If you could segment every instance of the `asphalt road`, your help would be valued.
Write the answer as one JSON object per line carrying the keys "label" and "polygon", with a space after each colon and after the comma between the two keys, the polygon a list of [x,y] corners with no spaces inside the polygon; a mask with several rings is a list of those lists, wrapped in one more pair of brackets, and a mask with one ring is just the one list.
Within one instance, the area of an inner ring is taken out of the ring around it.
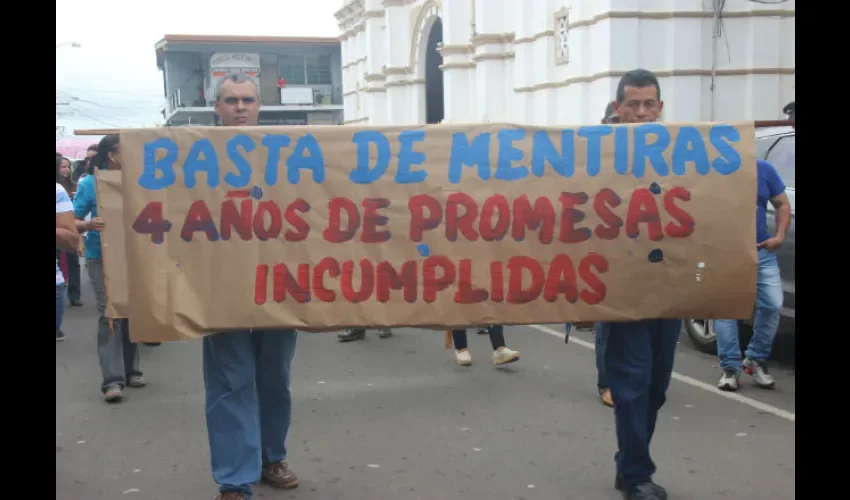
{"label": "asphalt road", "polygon": [[[521,360],[507,368],[492,367],[488,338],[469,333],[474,366],[457,367],[439,332],[403,329],[393,338],[381,340],[371,331],[365,341],[339,345],[334,334],[300,334],[293,370],[294,415],[288,443],[290,464],[302,480],[299,489],[283,492],[258,485],[254,499],[345,500],[503,500],[620,499],[613,487],[615,440],[612,411],[597,402],[592,334],[580,332],[565,346],[558,327],[513,327],[506,330],[507,345],[521,352]],[[127,389],[123,404],[111,406],[101,401],[96,353],[94,299],[86,285],[83,308],[67,310],[64,329],[68,339],[56,345],[56,500],[181,500],[212,499],[218,491],[211,478],[204,419],[200,345],[197,341],[142,348],[142,368],[150,385],[142,389]],[[795,380],[792,368],[776,366],[777,389],[770,391],[758,390],[746,379],[740,392],[731,396],[713,389],[718,378],[717,359],[694,351],[683,335],[666,407],[662,409],[652,450],[658,469],[656,481],[668,488],[671,499],[795,499]]]}

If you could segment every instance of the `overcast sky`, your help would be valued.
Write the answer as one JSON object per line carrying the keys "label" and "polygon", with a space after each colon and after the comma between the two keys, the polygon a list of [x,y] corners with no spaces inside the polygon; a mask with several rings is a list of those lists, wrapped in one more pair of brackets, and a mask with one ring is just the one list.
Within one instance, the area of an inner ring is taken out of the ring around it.
{"label": "overcast sky", "polygon": [[164,106],[162,75],[156,65],[154,46],[165,34],[245,35],[266,36],[339,36],[333,13],[343,5],[344,0],[253,0],[246,2],[230,0],[207,0],[201,3],[178,0],[148,0],[120,7],[112,0],[58,0],[56,7],[56,43],[78,42],[82,47],[61,46],[56,52],[57,93],[60,101],[70,101],[69,105],[59,107],[60,111],[68,114],[60,117],[57,125],[65,127],[65,137],[72,135],[74,129],[153,126],[163,121],[160,111]]}

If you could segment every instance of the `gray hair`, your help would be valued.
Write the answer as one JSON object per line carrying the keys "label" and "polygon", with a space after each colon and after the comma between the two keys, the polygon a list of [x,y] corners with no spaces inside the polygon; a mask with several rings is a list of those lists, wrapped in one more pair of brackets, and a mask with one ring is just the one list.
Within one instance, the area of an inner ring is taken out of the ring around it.
{"label": "gray hair", "polygon": [[215,88],[215,100],[218,101],[220,96],[222,86],[225,82],[242,83],[248,82],[252,83],[257,91],[259,97],[259,87],[256,81],[251,77],[241,73],[229,73],[221,78],[217,81]]}

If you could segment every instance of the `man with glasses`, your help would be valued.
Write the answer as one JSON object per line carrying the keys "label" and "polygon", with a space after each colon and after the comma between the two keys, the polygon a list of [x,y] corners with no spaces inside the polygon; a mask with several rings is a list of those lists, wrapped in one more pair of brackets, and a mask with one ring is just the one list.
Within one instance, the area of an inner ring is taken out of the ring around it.
{"label": "man with glasses", "polygon": [[[203,366],[206,395],[206,415],[213,476],[221,491],[216,500],[247,500],[252,496],[251,484],[260,479],[274,487],[287,489],[298,486],[298,478],[288,466],[285,443],[291,420],[290,370],[295,351],[297,333],[291,329],[273,329],[263,330],[247,329],[210,334],[203,338]],[[218,82],[214,107],[222,126],[257,126],[260,106],[257,84],[243,74],[228,74]]]}

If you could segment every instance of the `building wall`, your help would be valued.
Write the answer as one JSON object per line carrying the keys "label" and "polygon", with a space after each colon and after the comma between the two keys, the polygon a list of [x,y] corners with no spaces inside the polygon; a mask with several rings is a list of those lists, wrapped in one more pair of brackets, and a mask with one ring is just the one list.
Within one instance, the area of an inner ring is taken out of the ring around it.
{"label": "building wall", "polygon": [[342,82],[341,53],[339,46],[332,48],[331,55],[331,73],[332,85],[334,89],[334,103],[342,103],[342,90],[343,86]]}
{"label": "building wall", "polygon": [[173,52],[168,52],[164,60],[164,73],[166,92],[169,98],[180,89],[184,106],[192,106],[194,100],[198,99],[198,87],[204,83],[204,76],[207,72],[208,62],[205,66],[197,53],[189,52]]}
{"label": "building wall", "polygon": [[[330,55],[329,69],[331,80],[327,85],[331,88],[331,102],[341,104],[342,94],[341,53],[338,46],[333,45],[323,46],[296,45],[290,46],[247,45],[207,44],[192,46],[170,49],[164,52],[164,70],[163,74],[167,96],[172,95],[178,87],[182,91],[184,104],[191,106],[196,97],[198,85],[203,84],[208,98],[212,98],[215,82],[212,81],[209,73],[210,59],[214,53],[222,52],[249,53],[259,53],[263,70],[274,70],[273,79],[261,73],[261,92],[263,103],[267,105],[280,104],[280,97],[276,87],[277,77],[282,74],[280,66],[281,59],[287,56],[322,55]],[[201,70],[193,74],[193,70]],[[192,98],[187,98],[190,93]]]}
{"label": "building wall", "polygon": [[[567,124],[598,123],[606,104],[614,98],[617,82],[625,71],[643,66],[659,75],[666,121],[726,121],[782,118],[781,108],[794,98],[795,38],[795,1],[770,6],[744,0],[727,0],[720,27],[723,35],[715,40],[711,0],[437,0],[351,0],[336,14],[340,24],[346,123],[399,124],[424,123],[424,47],[433,16],[440,15],[444,26],[443,57],[446,122],[506,121],[539,124]],[[569,11],[567,61],[557,59],[557,12]]]}

